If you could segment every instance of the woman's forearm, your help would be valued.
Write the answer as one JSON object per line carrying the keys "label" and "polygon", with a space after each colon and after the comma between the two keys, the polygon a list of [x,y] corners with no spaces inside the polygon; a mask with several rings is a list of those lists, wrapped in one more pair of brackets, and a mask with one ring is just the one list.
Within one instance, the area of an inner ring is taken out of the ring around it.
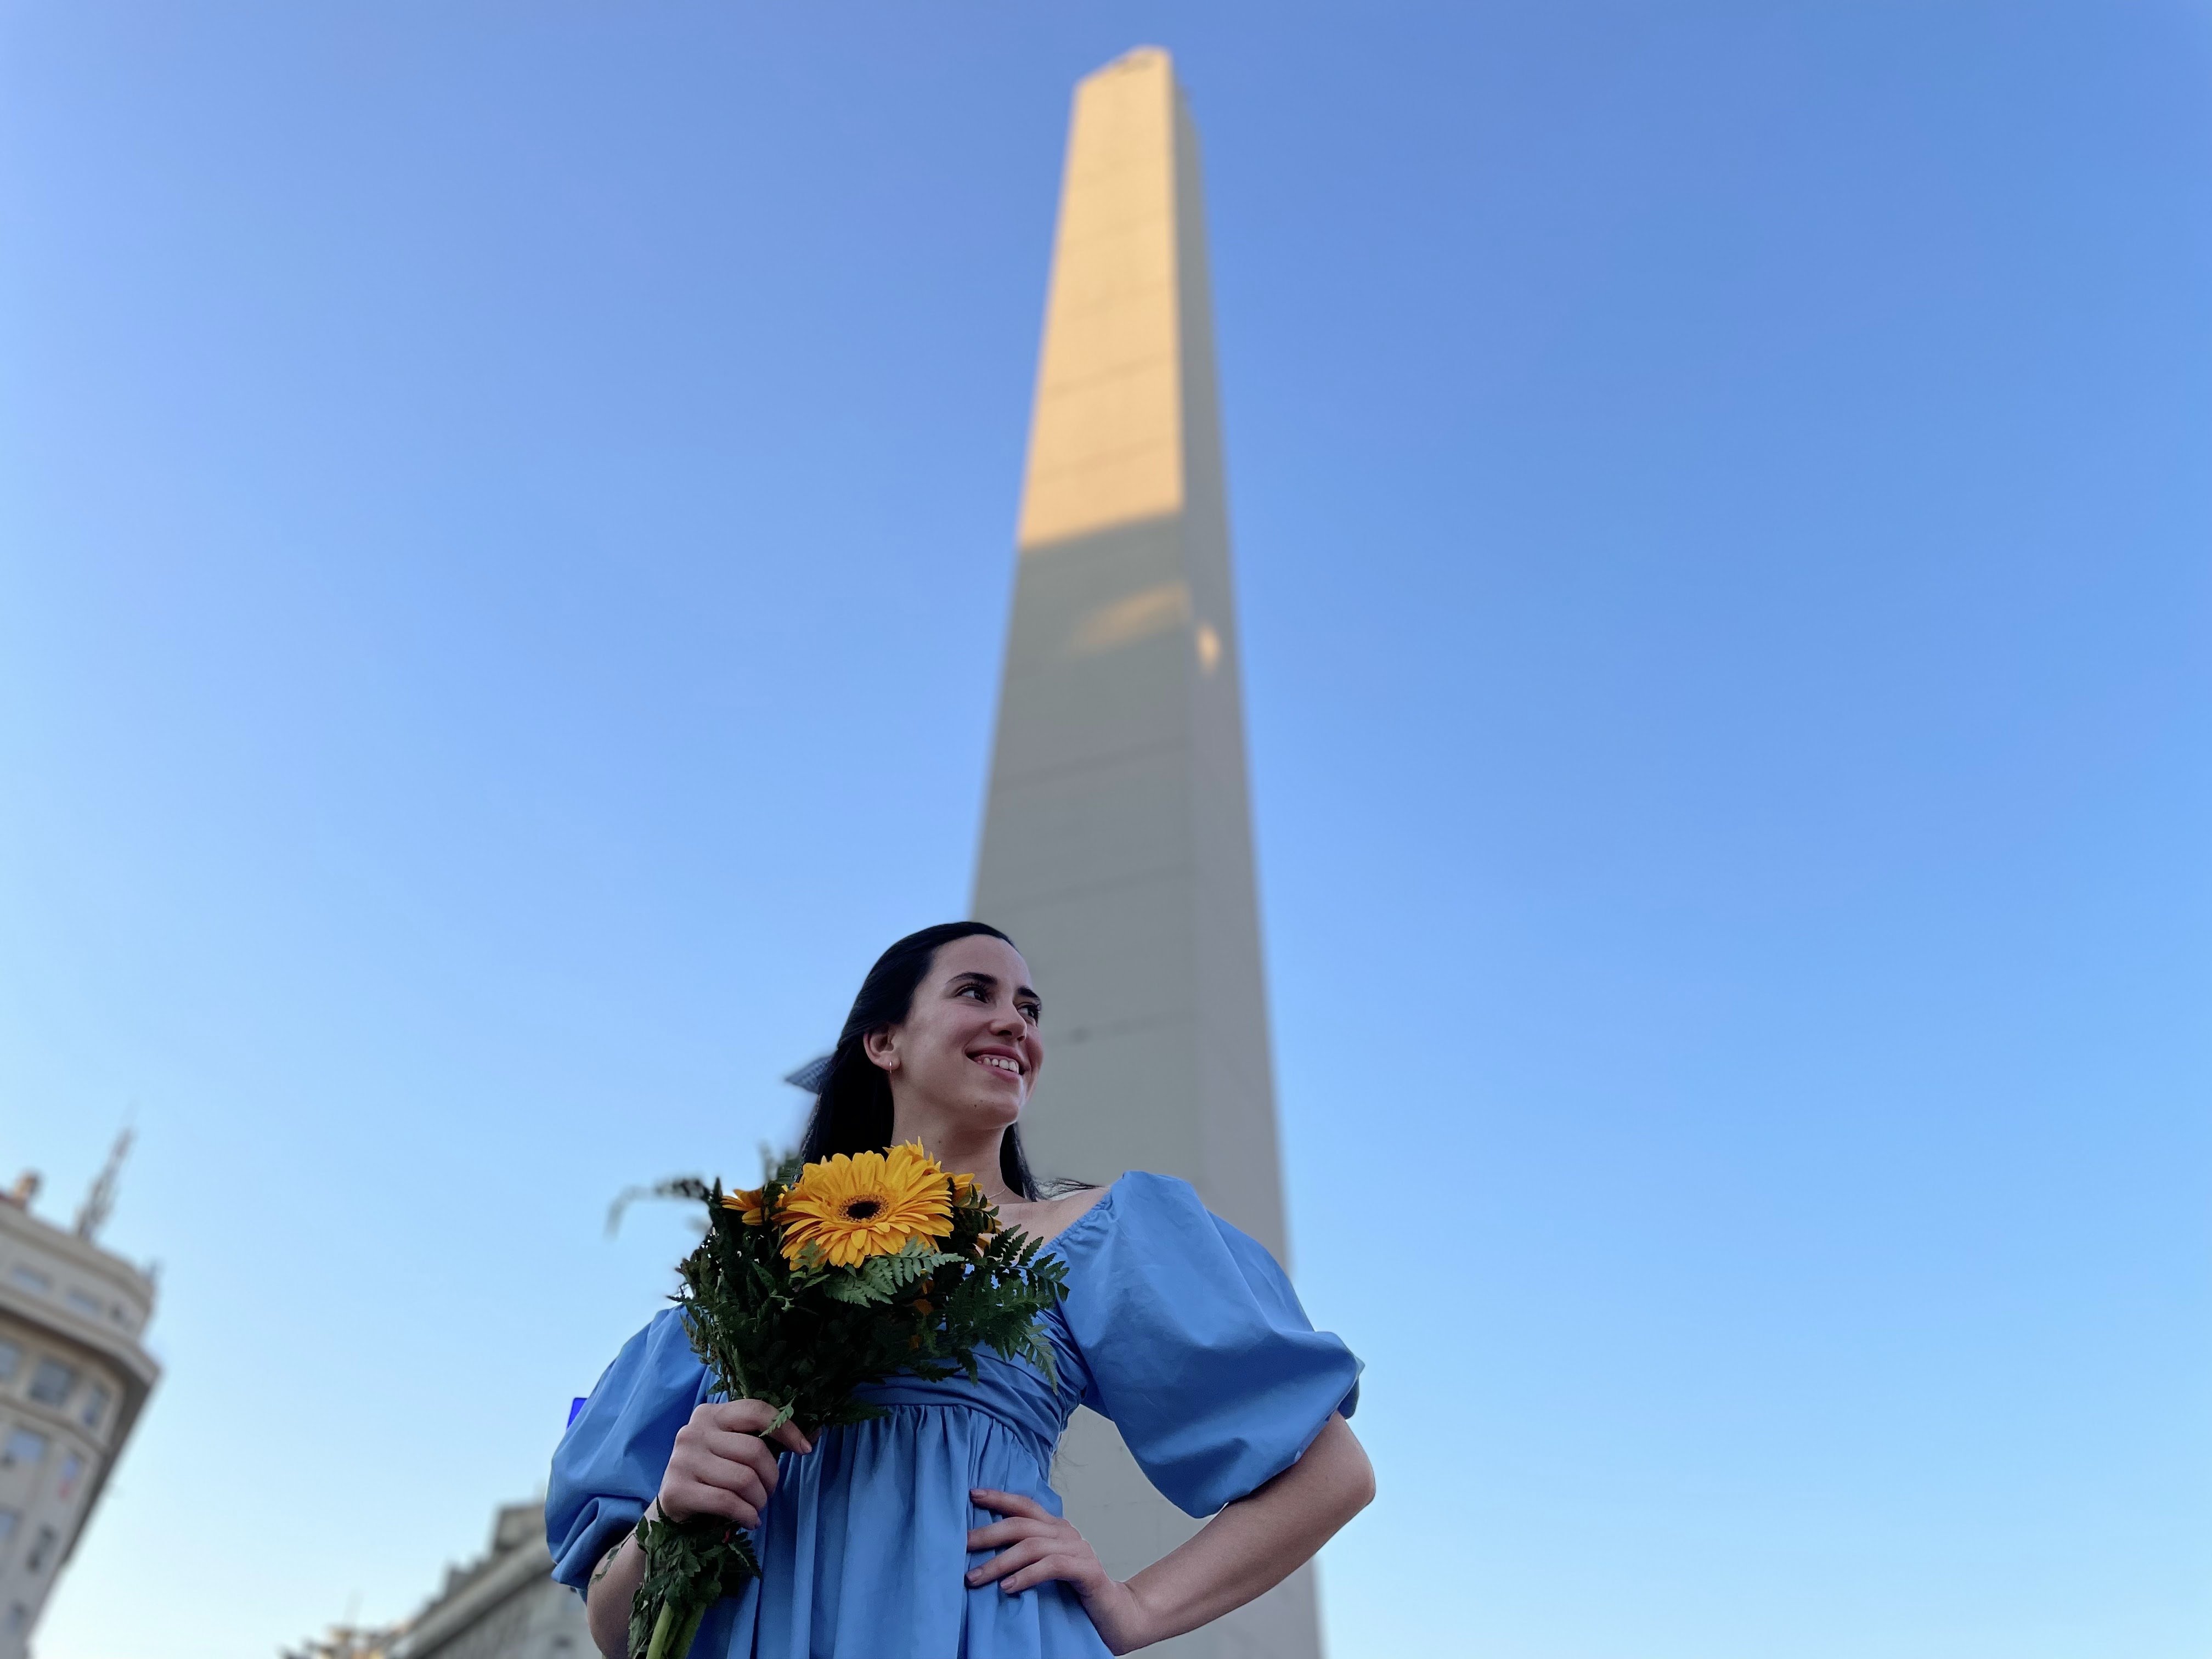
{"label": "woman's forearm", "polygon": [[628,1659],[628,1632],[632,1607],[644,1573],[645,1560],[634,1528],[600,1559],[588,1583],[586,1597],[587,1625],[593,1642],[605,1659]]}
{"label": "woman's forearm", "polygon": [[1248,1603],[1288,1577],[1374,1497],[1374,1478],[1367,1456],[1343,1419],[1334,1414],[1297,1462],[1245,1498],[1227,1506],[1184,1544],[1129,1580],[1127,1587],[1144,1610],[1147,1644],[1185,1632]]}

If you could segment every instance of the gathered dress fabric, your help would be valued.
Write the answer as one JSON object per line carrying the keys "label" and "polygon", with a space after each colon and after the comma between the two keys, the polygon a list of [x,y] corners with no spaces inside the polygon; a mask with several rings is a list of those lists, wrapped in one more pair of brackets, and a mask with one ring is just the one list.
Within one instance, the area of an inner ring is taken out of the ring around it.
{"label": "gathered dress fabric", "polygon": [[[779,1484],[753,1535],[763,1576],[714,1607],[700,1628],[691,1659],[1096,1659],[1108,1651],[1071,1586],[1055,1582],[1010,1596],[995,1583],[969,1589],[963,1574],[994,1552],[968,1552],[967,1531],[1000,1518],[971,1503],[975,1487],[1019,1493],[1061,1512],[1048,1479],[1055,1443],[1079,1402],[1113,1419],[1152,1484],[1189,1515],[1203,1517],[1249,1494],[1298,1460],[1334,1412],[1352,1413],[1360,1364],[1339,1338],[1312,1328],[1282,1270],[1262,1246],[1208,1212],[1188,1182],[1133,1171],[1048,1246],[1067,1267],[1066,1297],[1043,1317],[1059,1386],[1030,1364],[981,1352],[977,1382],[898,1377],[862,1391],[885,1415],[821,1433],[811,1455],[781,1454]],[[578,1589],[656,1495],[677,1435],[698,1404],[716,1396],[677,1309],[669,1309],[629,1341],[572,1421],[553,1459],[545,1516],[556,1579]]]}

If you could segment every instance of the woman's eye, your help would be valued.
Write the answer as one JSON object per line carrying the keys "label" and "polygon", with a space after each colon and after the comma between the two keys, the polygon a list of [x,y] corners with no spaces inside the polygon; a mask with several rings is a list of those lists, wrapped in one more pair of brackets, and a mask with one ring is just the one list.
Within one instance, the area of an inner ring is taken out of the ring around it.
{"label": "woman's eye", "polygon": [[1041,1006],[1036,1003],[1020,1005],[1019,1011],[1030,1024],[1041,1024]]}

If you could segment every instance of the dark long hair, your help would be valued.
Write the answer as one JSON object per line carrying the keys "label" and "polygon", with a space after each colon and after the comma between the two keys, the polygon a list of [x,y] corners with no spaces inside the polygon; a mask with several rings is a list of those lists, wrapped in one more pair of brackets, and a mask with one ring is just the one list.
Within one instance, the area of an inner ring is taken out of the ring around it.
{"label": "dark long hair", "polygon": [[[867,1056],[863,1042],[872,1031],[903,1023],[940,947],[955,940],[980,934],[1013,943],[1002,931],[978,921],[932,926],[900,939],[882,953],[863,981],[831,1054],[823,1064],[814,1106],[805,1132],[800,1153],[809,1163],[836,1154],[885,1150],[893,1131],[893,1102],[887,1073]],[[1016,1125],[1007,1126],[1000,1142],[1000,1174],[1008,1188],[1028,1200],[1043,1196],[1028,1166]]]}

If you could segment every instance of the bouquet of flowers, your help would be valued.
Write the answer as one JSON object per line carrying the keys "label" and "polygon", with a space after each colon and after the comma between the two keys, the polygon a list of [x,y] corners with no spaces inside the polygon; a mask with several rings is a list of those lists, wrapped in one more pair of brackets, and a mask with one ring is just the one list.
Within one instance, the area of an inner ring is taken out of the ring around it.
{"label": "bouquet of flowers", "polygon": [[[809,1433],[885,1414],[854,1397],[857,1389],[902,1372],[932,1380],[975,1375],[978,1347],[1029,1359],[1052,1377],[1052,1355],[1036,1318],[1061,1297],[1066,1270],[1018,1231],[1001,1229],[995,1209],[970,1176],[945,1173],[917,1144],[805,1164],[793,1158],[758,1189],[728,1192],[693,1181],[677,1188],[706,1204],[709,1224],[700,1244],[682,1264],[678,1294],[692,1344],[725,1396],[762,1400],[780,1407],[773,1427],[794,1419]],[[738,1593],[760,1568],[744,1530],[724,1517],[701,1515],[684,1521],[648,1520],[638,1528],[647,1568],[634,1603],[627,1642],[634,1659],[684,1659],[703,1615],[718,1598]]]}

